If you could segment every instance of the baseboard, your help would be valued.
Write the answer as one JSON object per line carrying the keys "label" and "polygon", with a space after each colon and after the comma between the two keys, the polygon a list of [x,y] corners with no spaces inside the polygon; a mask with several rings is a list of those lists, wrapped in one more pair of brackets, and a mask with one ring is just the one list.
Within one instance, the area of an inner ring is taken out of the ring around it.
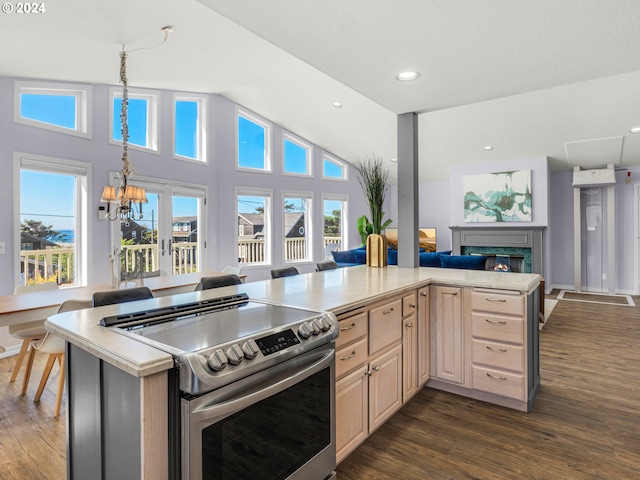
{"label": "baseboard", "polygon": [[[554,289],[562,290],[575,291],[575,285],[566,285],[552,284],[551,287],[545,287],[545,293],[548,294]],[[630,295],[632,296],[637,294],[632,290],[616,289],[615,294],[624,295]],[[583,290],[584,292],[592,293],[607,294],[607,292],[599,292],[595,291]]]}

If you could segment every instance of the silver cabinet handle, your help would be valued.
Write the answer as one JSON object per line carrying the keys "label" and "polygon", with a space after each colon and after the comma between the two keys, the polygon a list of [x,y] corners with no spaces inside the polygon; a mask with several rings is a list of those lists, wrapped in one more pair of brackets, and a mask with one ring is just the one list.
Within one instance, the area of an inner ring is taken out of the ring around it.
{"label": "silver cabinet handle", "polygon": [[501,381],[505,381],[509,379],[506,377],[500,376],[496,376],[489,374],[491,373],[486,373],[486,375],[490,378]]}
{"label": "silver cabinet handle", "polygon": [[392,306],[391,308],[382,312],[384,316],[385,315],[391,313],[395,310],[394,309]]}
{"label": "silver cabinet handle", "polygon": [[427,296],[426,292],[422,292],[419,294],[423,297],[426,297]]}
{"label": "silver cabinet handle", "polygon": [[486,322],[493,324],[500,325],[505,325],[506,323],[506,321],[499,321],[493,320],[486,318]]}
{"label": "silver cabinet handle", "polygon": [[456,291],[452,291],[451,294],[455,296],[456,295],[459,293]]}
{"label": "silver cabinet handle", "polygon": [[486,298],[485,296],[485,300],[489,302],[506,303],[507,300],[505,299],[496,299]]}
{"label": "silver cabinet handle", "polygon": [[409,323],[405,324],[405,326],[409,328],[412,327],[412,323]]}
{"label": "silver cabinet handle", "polygon": [[345,356],[341,356],[340,359],[341,360],[347,360],[352,358],[356,355],[356,351],[354,351],[350,354],[352,355]]}
{"label": "silver cabinet handle", "polygon": [[486,348],[487,349],[491,351],[505,353],[507,352],[507,349],[505,349],[493,348],[487,345]]}
{"label": "silver cabinet handle", "polygon": [[372,367],[373,370],[377,372],[378,370],[379,372],[380,368],[377,364],[376,366]]}
{"label": "silver cabinet handle", "polygon": [[411,308],[416,308],[416,305],[414,303],[410,303],[409,306]]}
{"label": "silver cabinet handle", "polygon": [[356,324],[354,323],[352,323],[351,326],[347,327],[342,327],[341,326],[340,331],[347,331],[352,329],[355,328]]}

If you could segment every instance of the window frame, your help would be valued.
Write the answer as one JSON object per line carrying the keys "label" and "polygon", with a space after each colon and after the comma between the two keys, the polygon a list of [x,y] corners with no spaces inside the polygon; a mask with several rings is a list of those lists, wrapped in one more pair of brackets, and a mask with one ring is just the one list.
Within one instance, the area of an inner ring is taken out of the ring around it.
{"label": "window frame", "polygon": [[[235,165],[236,171],[270,174],[273,174],[272,147],[272,124],[263,118],[256,115],[241,107],[236,106],[235,125]],[[241,117],[263,128],[264,130],[264,138],[265,142],[264,149],[264,168],[255,168],[240,166],[239,149],[240,134],[239,129],[239,118]]]}
{"label": "window frame", "polygon": [[[322,178],[326,180],[348,182],[349,180],[349,165],[347,162],[340,160],[336,157],[326,152],[323,152],[322,159]],[[344,175],[342,177],[338,177],[326,176],[324,166],[325,161],[335,164],[343,168]]]}
{"label": "window frame", "polygon": [[[147,146],[136,145],[129,142],[127,146],[131,149],[157,154],[161,154],[159,136],[161,120],[159,112],[161,96],[161,92],[153,90],[135,88],[137,89],[129,89],[128,94],[129,99],[143,99],[147,100],[147,123],[146,142]],[[111,87],[109,91],[109,143],[113,145],[122,146],[122,141],[114,139],[114,132],[113,125],[115,116],[114,107],[114,100],[117,98],[122,98],[122,88]]]}
{"label": "window frame", "polygon": [[26,168],[32,170],[60,174],[75,175],[77,180],[76,187],[76,210],[75,243],[76,247],[75,258],[75,286],[87,286],[92,275],[93,265],[88,259],[92,257],[91,252],[93,224],[93,215],[91,215],[92,183],[92,164],[87,162],[51,157],[21,152],[14,152],[14,223],[17,227],[14,232],[14,285],[20,285],[20,260],[21,242],[20,225],[21,169]]}
{"label": "window frame", "polygon": [[[313,263],[313,234],[314,230],[313,225],[313,206],[314,194],[311,192],[284,190],[282,194],[282,221],[283,229],[282,233],[283,249],[283,264],[292,264]],[[286,256],[286,232],[284,231],[285,219],[285,210],[284,208],[287,198],[303,199],[307,200],[304,216],[305,222],[305,250],[306,254],[304,259],[287,260]]]}
{"label": "window frame", "polygon": [[[283,131],[282,148],[282,174],[288,176],[311,178],[313,177],[313,146],[299,137],[287,131]],[[286,171],[286,150],[285,146],[287,141],[292,143],[306,151],[306,172],[302,173],[290,172]]]}
{"label": "window frame", "polygon": [[[325,201],[334,201],[342,203],[341,218],[341,233],[340,237],[341,239],[340,250],[343,251],[348,249],[348,240],[349,225],[348,218],[349,198],[349,194],[344,194],[322,193],[322,232],[323,257],[325,257],[324,252],[324,211]],[[331,259],[331,255],[330,257],[327,259]]]}
{"label": "window frame", "polygon": [[238,255],[238,239],[240,228],[239,217],[240,213],[238,207],[238,197],[243,196],[263,197],[265,199],[264,218],[264,261],[247,263],[238,262],[239,266],[251,268],[254,267],[263,267],[272,265],[273,235],[273,189],[264,189],[252,187],[235,187],[235,218],[234,241],[236,256]]}
{"label": "window frame", "polygon": [[[177,160],[191,162],[205,165],[209,163],[208,158],[208,139],[207,135],[208,129],[208,96],[195,94],[174,92],[172,96],[172,157]],[[176,103],[179,101],[187,101],[197,103],[198,112],[196,130],[197,134],[196,145],[196,158],[189,157],[176,153]]]}
{"label": "window frame", "polygon": [[[92,137],[92,109],[93,93],[91,85],[73,84],[45,82],[32,82],[16,81],[14,84],[14,122],[20,124],[74,136],[91,139]],[[21,94],[72,96],[76,99],[75,119],[77,126],[73,129],[21,116]]]}

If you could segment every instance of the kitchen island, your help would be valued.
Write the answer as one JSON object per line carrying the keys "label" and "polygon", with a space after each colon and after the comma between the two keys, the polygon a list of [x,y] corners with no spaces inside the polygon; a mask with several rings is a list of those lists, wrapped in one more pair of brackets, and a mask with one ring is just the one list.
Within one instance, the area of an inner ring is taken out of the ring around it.
{"label": "kitchen island", "polygon": [[[240,292],[254,299],[319,311],[332,311],[341,322],[341,336],[338,340],[336,375],[339,382],[346,379],[359,383],[359,391],[352,382],[343,397],[338,387],[337,416],[343,414],[344,406],[353,406],[353,393],[378,388],[372,382],[380,367],[374,360],[388,357],[401,392],[378,419],[382,421],[394,412],[423,384],[526,411],[531,409],[539,384],[538,351],[538,275],[430,268],[405,269],[396,267],[376,268],[361,266],[240,285],[55,315],[48,320],[46,327],[67,340],[69,478],[81,478],[98,468],[108,472],[103,478],[174,478],[167,465],[167,453],[175,439],[170,439],[167,412],[170,407],[169,388],[174,361],[171,355],[100,326],[98,321],[106,316],[191,303]],[[355,425],[358,435],[338,429],[337,438],[339,460],[354,448],[380,424],[370,426],[363,411],[380,398],[367,398],[357,410],[367,425]],[[494,351],[499,355],[507,350],[504,364],[485,355]],[[505,326],[505,332],[493,337],[486,327]],[[359,362],[341,368],[341,357],[352,357]],[[405,334],[402,326],[415,325],[410,319],[415,319],[417,328]],[[356,319],[364,319],[365,327],[352,328]],[[394,313],[385,319],[388,304]]]}

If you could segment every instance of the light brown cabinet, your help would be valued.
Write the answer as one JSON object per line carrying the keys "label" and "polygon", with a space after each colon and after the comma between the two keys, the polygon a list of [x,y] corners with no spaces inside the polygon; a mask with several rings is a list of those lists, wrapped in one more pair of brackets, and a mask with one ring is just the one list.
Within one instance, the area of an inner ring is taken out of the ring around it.
{"label": "light brown cabinet", "polygon": [[435,314],[432,320],[432,340],[431,344],[433,351],[432,377],[455,384],[466,385],[465,370],[465,324],[463,314],[463,287],[436,286],[433,287],[435,308]]}
{"label": "light brown cabinet", "polygon": [[419,353],[418,336],[419,332],[418,317],[419,312],[418,308],[417,293],[413,292],[403,297],[403,318],[402,322],[403,328],[402,360],[403,372],[403,403],[407,401],[418,391],[419,385]]}
{"label": "light brown cabinet", "polygon": [[430,379],[430,301],[430,287],[424,287],[418,290],[418,354],[418,386],[421,387]]}

